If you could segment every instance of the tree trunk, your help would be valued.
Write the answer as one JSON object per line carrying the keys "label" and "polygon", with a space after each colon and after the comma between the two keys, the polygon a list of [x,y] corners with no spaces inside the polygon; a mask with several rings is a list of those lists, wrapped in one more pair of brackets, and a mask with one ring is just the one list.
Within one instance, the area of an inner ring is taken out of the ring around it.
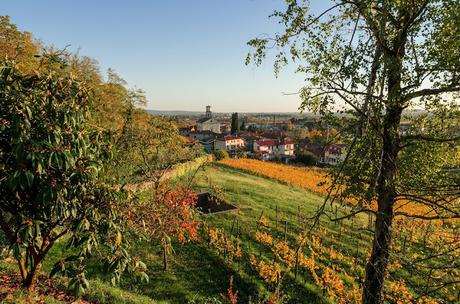
{"label": "tree trunk", "polygon": [[393,47],[397,52],[385,52],[384,58],[387,69],[386,75],[388,90],[388,98],[386,104],[386,112],[384,117],[382,135],[383,142],[381,164],[376,191],[378,207],[375,222],[374,238],[373,242],[371,255],[366,266],[366,276],[363,289],[363,304],[384,304],[384,299],[383,288],[387,269],[392,235],[391,231],[394,214],[394,205],[396,197],[397,161],[399,149],[399,136],[398,131],[401,119],[403,108],[401,101],[401,84],[402,58],[404,57],[406,37],[403,35],[393,42]]}
{"label": "tree trunk", "polygon": [[386,119],[389,129],[385,128],[381,173],[377,189],[378,203],[378,208],[375,223],[374,237],[371,255],[366,266],[366,278],[363,293],[363,304],[383,303],[383,287],[388,264],[389,252],[391,241],[391,230],[394,214],[393,209],[396,196],[396,188],[395,184],[397,169],[398,140],[397,129],[400,119],[402,108],[387,112]]}
{"label": "tree trunk", "polygon": [[42,266],[42,262],[41,261],[37,261],[33,266],[26,276],[25,280],[23,280],[23,287],[27,289],[29,292],[34,290],[36,279],[37,273],[38,275],[40,271]]}

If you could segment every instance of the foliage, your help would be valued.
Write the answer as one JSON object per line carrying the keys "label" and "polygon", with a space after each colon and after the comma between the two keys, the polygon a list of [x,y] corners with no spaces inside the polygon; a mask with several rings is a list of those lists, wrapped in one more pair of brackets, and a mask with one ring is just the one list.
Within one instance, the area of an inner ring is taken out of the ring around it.
{"label": "foliage", "polygon": [[33,40],[31,33],[19,31],[16,25],[12,24],[8,16],[0,16],[0,37],[3,37],[0,40],[0,58],[3,59],[7,58],[17,63],[17,68],[26,73],[32,72],[34,68],[38,67],[38,59],[34,56],[39,55],[39,50],[40,46],[39,43]]}
{"label": "foliage", "polygon": [[221,295],[225,302],[231,304],[237,304],[238,300],[238,291],[233,291],[233,277],[230,277],[229,287],[226,295]]}
{"label": "foliage", "polygon": [[159,187],[155,188],[153,194],[144,202],[140,202],[126,206],[124,212],[131,227],[139,233],[143,234],[152,242],[159,242],[163,249],[163,266],[166,271],[168,267],[167,256],[172,253],[172,245],[174,240],[182,243],[191,240],[197,240],[197,236],[198,222],[195,218],[194,208],[197,201],[197,195],[188,189],[179,186],[173,190],[169,184],[161,184]]}
{"label": "foliage", "polygon": [[[69,246],[79,248],[79,254],[63,258],[51,273],[61,271],[73,277],[69,284],[78,292],[82,292],[88,285],[84,270],[84,261],[100,243],[125,251],[120,242],[116,242],[117,235],[121,235],[122,227],[115,206],[117,195],[101,178],[104,166],[111,158],[111,148],[110,137],[103,132],[91,130],[87,124],[88,109],[91,103],[91,92],[85,83],[67,74],[46,68],[31,75],[25,75],[9,62],[3,62],[0,72],[1,102],[0,108],[1,134],[0,166],[2,167],[0,181],[1,200],[0,209],[0,225],[8,239],[12,250],[17,261],[24,285],[29,288],[33,287],[35,278],[48,252],[58,239],[69,235]],[[128,264],[121,264],[114,268],[121,273]],[[107,259],[115,258],[116,253],[108,255]],[[126,252],[124,258],[130,257]]]}
{"label": "foliage", "polygon": [[238,116],[238,113],[232,113],[231,120],[231,134],[235,134],[240,131],[240,124]]}
{"label": "foliage", "polygon": [[123,181],[129,178],[140,177],[143,179],[152,180],[158,185],[163,178],[175,167],[179,168],[181,163],[185,163],[203,155],[203,152],[199,146],[190,146],[179,134],[175,125],[159,117],[149,116],[141,118],[133,116],[128,112],[121,135],[117,141],[116,165],[111,170],[112,174]]}
{"label": "foliage", "polygon": [[[456,26],[460,13],[460,4],[455,0],[379,1],[334,1],[323,13],[313,14],[308,1],[287,1],[285,10],[274,12],[272,16],[278,18],[284,29],[272,37],[255,38],[247,43],[255,49],[247,58],[247,63],[252,61],[260,65],[269,49],[278,50],[274,64],[275,73],[292,61],[297,67],[297,71],[305,74],[307,85],[299,91],[302,101],[301,109],[318,113],[325,121],[344,130],[341,139],[349,145],[346,162],[336,168],[328,197],[332,199],[353,200],[357,207],[350,216],[360,212],[369,212],[376,203],[375,236],[367,267],[363,295],[363,303],[384,303],[383,288],[391,247],[393,218],[398,215],[427,220],[460,218],[459,194],[455,174],[446,169],[453,167],[452,156],[456,154],[459,141],[458,126],[460,115],[457,99],[460,91],[460,57],[451,55],[460,52],[460,27]],[[400,130],[404,109],[422,108],[427,113],[424,126],[420,127],[416,119],[412,119],[412,130],[406,133]],[[398,203],[402,201],[429,209],[423,214],[398,211]],[[316,216],[325,215],[326,201]],[[336,113],[348,113],[347,119],[340,119]],[[415,165],[427,162],[427,167]]]}
{"label": "foliage", "polygon": [[215,151],[215,155],[217,160],[219,160],[228,159],[229,157],[228,151],[224,150],[218,149],[220,150]]}
{"label": "foliage", "polygon": [[315,168],[310,169],[290,166],[276,163],[271,163],[253,159],[226,159],[219,162],[221,164],[251,172],[277,180],[287,184],[298,186],[312,191],[318,193],[322,194],[326,193],[328,185],[324,184],[327,181],[326,172]]}
{"label": "foliage", "polygon": [[208,243],[217,250],[217,252],[224,255],[224,257],[230,261],[241,258],[243,254],[241,249],[239,240],[231,236],[226,235],[222,230],[218,228],[213,228],[206,225],[206,229],[208,236]]}
{"label": "foliage", "polygon": [[318,160],[316,156],[311,153],[298,153],[300,154],[296,154],[296,162],[298,162],[304,164],[308,166],[314,166],[318,164]]}

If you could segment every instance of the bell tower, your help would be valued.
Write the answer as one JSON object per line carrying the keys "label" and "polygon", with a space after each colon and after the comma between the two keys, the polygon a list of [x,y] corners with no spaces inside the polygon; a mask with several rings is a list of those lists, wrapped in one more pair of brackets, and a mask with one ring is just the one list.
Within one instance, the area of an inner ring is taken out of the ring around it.
{"label": "bell tower", "polygon": [[205,116],[208,118],[211,118],[212,117],[211,106],[207,105],[209,106],[206,106],[206,112]]}

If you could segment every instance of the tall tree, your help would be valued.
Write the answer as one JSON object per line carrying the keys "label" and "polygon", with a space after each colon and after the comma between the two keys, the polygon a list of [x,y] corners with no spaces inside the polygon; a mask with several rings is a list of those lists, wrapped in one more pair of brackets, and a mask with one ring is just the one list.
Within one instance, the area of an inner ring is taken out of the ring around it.
{"label": "tall tree", "polygon": [[246,129],[246,124],[245,120],[243,120],[240,126],[240,129],[243,131],[247,130]]}
{"label": "tall tree", "polygon": [[0,58],[4,58],[7,57],[17,63],[17,67],[23,71],[30,72],[39,65],[37,57],[39,55],[40,45],[36,40],[35,42],[30,32],[23,32],[18,29],[16,25],[11,22],[8,16],[0,16]]}
{"label": "tall tree", "polygon": [[[297,71],[306,73],[307,85],[298,92],[303,100],[301,108],[321,114],[323,118],[333,123],[339,123],[335,113],[343,111],[352,115],[346,126],[349,136],[348,157],[335,173],[331,195],[341,188],[339,198],[353,197],[358,201],[352,213],[367,212],[375,214],[374,237],[371,254],[366,267],[366,276],[363,288],[363,303],[384,303],[383,288],[386,276],[392,238],[392,227],[395,216],[405,216],[412,219],[429,220],[460,218],[458,171],[448,169],[455,162],[459,137],[458,93],[460,89],[460,3],[455,0],[422,0],[402,1],[368,0],[334,1],[329,8],[319,14],[311,14],[308,1],[287,0],[287,10],[275,11],[272,16],[278,17],[285,31],[272,37],[255,38],[248,43],[254,50],[247,58],[247,64],[252,60],[259,65],[269,49],[280,49],[274,64],[275,72],[291,61],[298,63]],[[422,108],[425,113],[406,134],[399,129],[404,109]],[[434,167],[415,165],[414,160],[419,159],[423,162],[436,154],[439,161]],[[421,205],[424,211],[402,212],[401,204]],[[318,215],[326,214],[324,204]]]}
{"label": "tall tree", "polygon": [[231,122],[231,132],[232,134],[236,134],[240,129],[238,114],[238,113],[234,112],[236,113],[232,113]]}

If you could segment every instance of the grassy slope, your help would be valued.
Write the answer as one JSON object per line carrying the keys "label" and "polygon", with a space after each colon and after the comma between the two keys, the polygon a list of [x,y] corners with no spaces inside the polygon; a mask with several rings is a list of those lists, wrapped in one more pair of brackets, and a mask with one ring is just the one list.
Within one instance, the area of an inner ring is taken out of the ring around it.
{"label": "grassy slope", "polygon": [[[227,292],[229,276],[233,275],[235,288],[239,291],[239,299],[245,302],[258,293],[266,293],[264,285],[254,272],[248,268],[247,263],[229,263],[204,244],[175,245],[175,255],[171,262],[170,270],[166,273],[161,270],[161,255],[158,247],[147,243],[137,243],[135,253],[143,258],[149,268],[150,283],[136,282],[126,278],[119,287],[111,287],[106,277],[99,272],[97,264],[89,269],[94,278],[88,298],[100,301],[102,303],[146,303],[156,301],[155,303],[184,303],[193,299],[199,302],[209,297],[220,298],[219,294]],[[226,199],[239,207],[239,211],[203,216],[205,220],[213,226],[223,227],[228,233],[235,218],[237,218],[244,251],[249,247],[258,253],[257,245],[253,240],[257,220],[262,211],[274,227],[276,205],[278,206],[280,220],[288,219],[288,239],[294,240],[300,230],[297,219],[298,207],[304,216],[311,216],[322,202],[322,198],[305,190],[285,185],[275,181],[218,165],[214,165],[207,168],[205,173],[201,174],[197,180],[196,190],[203,191],[209,190],[209,181],[225,190]],[[324,303],[320,291],[312,284],[294,280],[292,275],[284,280],[282,288],[289,296],[289,303]],[[369,237],[362,232],[347,232],[342,238],[340,245],[354,255],[357,241],[367,249]],[[53,250],[44,271],[61,255],[62,245]],[[337,227],[330,223],[323,222],[321,226],[336,233]],[[363,217],[355,221],[364,226],[367,219]],[[278,233],[282,238],[284,226],[279,224]],[[364,251],[358,255],[365,255]]]}

